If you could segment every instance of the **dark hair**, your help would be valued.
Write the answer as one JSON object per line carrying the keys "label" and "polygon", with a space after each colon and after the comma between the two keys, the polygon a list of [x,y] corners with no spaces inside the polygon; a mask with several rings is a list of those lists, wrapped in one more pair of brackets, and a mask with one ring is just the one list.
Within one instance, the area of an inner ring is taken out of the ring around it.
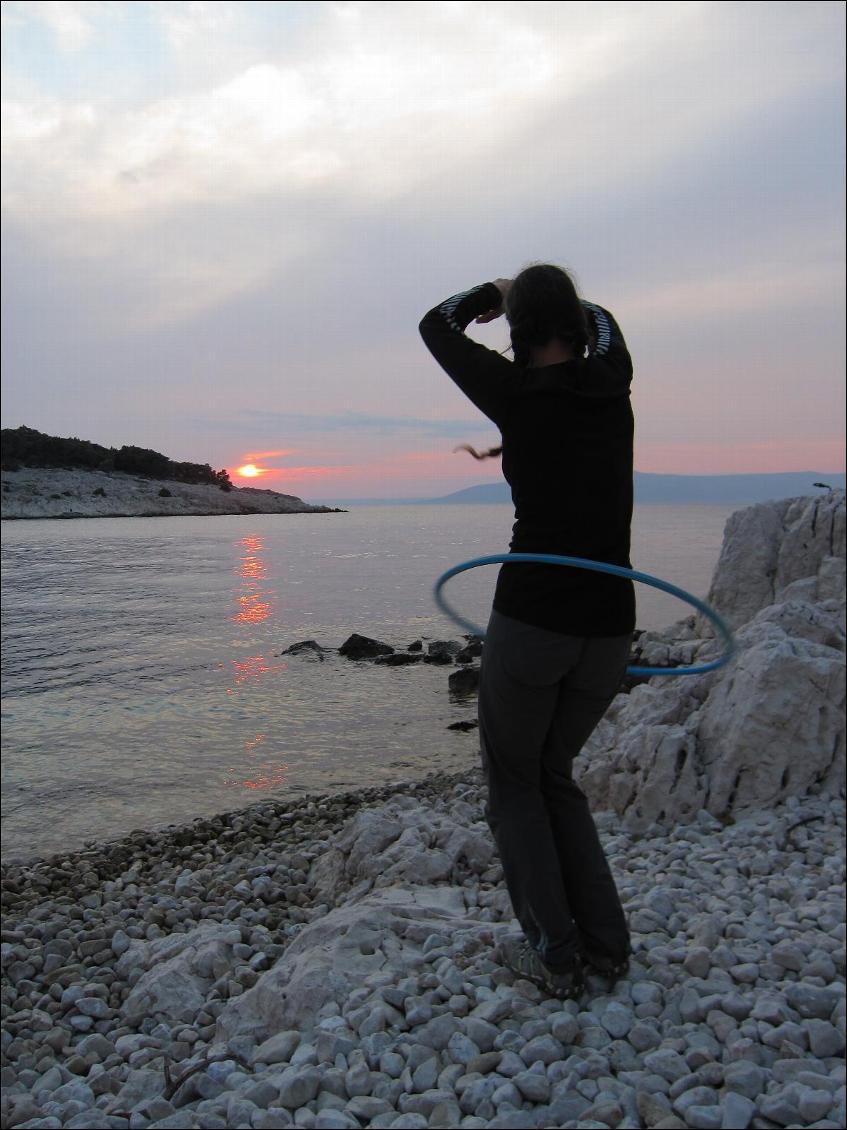
{"label": "dark hair", "polygon": [[569,274],[561,268],[547,264],[535,264],[524,269],[514,278],[505,300],[505,313],[510,326],[513,355],[516,363],[525,367],[530,366],[532,349],[544,346],[554,339],[559,339],[573,348],[576,357],[583,357],[588,343],[589,331],[585,313],[574,283]]}

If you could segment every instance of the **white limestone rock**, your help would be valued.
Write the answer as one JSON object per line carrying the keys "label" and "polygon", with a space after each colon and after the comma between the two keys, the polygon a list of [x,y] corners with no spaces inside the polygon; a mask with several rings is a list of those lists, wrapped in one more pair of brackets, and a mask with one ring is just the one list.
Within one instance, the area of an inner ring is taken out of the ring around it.
{"label": "white limestone rock", "polygon": [[456,882],[469,871],[482,872],[490,865],[494,851],[488,826],[464,810],[439,810],[401,796],[377,809],[363,809],[331,840],[328,848],[312,866],[309,878],[315,887],[319,901],[335,903],[353,888],[358,896],[363,889],[401,884]]}
{"label": "white limestone rock", "polygon": [[705,703],[697,733],[697,747],[710,785],[704,807],[717,816],[736,810],[771,805],[793,794],[802,795],[815,783],[837,791],[842,782],[845,753],[845,686],[844,637],[834,619],[812,605],[791,602],[766,607],[739,635],[741,646],[738,658],[716,682]]}
{"label": "white limestone rock", "polygon": [[311,867],[309,878],[315,904],[336,904],[334,909],[302,929],[273,968],[265,972],[252,988],[228,1003],[218,1020],[216,1039],[226,1041],[239,1034],[263,1040],[279,1032],[308,1029],[321,1009],[332,1001],[343,1007],[351,992],[366,983],[368,978],[389,970],[395,978],[422,966],[428,938],[443,933],[455,939],[458,931],[482,931],[490,939],[498,927],[468,918],[461,883],[471,873],[488,869],[495,853],[489,830],[473,807],[460,800],[440,809],[402,795],[376,808],[363,808],[333,837]]}
{"label": "white limestone rock", "polygon": [[423,943],[434,931],[443,930],[455,939],[457,932],[471,930],[491,934],[497,927],[468,918],[461,887],[396,886],[375,891],[334,910],[304,928],[273,967],[262,975],[252,988],[229,1002],[217,1020],[216,1041],[226,1041],[244,1035],[263,1041],[279,1032],[307,1030],[313,1025],[320,1010],[332,1000],[343,1008],[352,991],[366,984],[369,977],[387,972],[395,982],[423,964]]}
{"label": "white limestone rock", "polygon": [[[782,599],[784,590],[795,582],[815,579],[808,595],[815,601],[834,601],[844,607],[845,491],[834,491],[826,495],[762,503],[734,513],[727,522],[722,549],[707,600],[734,629],[748,622],[762,609]],[[711,634],[711,627],[704,621],[697,623],[701,635]]]}
{"label": "white limestone rock", "polygon": [[122,1013],[127,1023],[136,1024],[146,1017],[160,1017],[189,1023],[205,1005],[212,983],[238,963],[233,954],[233,947],[241,943],[241,928],[226,923],[204,922],[185,934],[174,934],[149,942],[135,942],[118,961],[119,973],[135,982],[123,1006]]}
{"label": "white limestone rock", "polygon": [[[702,808],[718,817],[773,804],[817,786],[833,793],[843,789],[845,760],[844,491],[829,496],[762,504],[739,512],[730,519],[709,600],[734,627],[738,652],[731,664],[713,673],[677,679],[657,678],[616,700],[577,761],[580,781],[595,808],[613,808],[630,828],[642,830],[655,821],[690,820]],[[641,638],[645,661],[668,664],[706,660],[718,651],[709,625],[698,617],[693,626],[702,633],[699,641],[690,639],[690,622]]]}

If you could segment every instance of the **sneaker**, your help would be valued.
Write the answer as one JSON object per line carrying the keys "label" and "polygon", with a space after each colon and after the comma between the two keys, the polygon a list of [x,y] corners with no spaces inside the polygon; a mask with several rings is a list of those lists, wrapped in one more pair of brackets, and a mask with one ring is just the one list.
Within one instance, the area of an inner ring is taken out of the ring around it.
{"label": "sneaker", "polygon": [[582,951],[582,959],[586,972],[590,974],[595,974],[605,979],[609,984],[610,988],[614,986],[618,980],[625,976],[629,969],[629,956],[616,959],[587,951]]}
{"label": "sneaker", "polygon": [[524,940],[505,941],[500,947],[500,953],[503,964],[518,976],[532,982],[548,994],[558,999],[578,999],[583,993],[585,986],[581,960],[577,957],[573,966],[567,972],[555,972],[546,966],[528,941]]}

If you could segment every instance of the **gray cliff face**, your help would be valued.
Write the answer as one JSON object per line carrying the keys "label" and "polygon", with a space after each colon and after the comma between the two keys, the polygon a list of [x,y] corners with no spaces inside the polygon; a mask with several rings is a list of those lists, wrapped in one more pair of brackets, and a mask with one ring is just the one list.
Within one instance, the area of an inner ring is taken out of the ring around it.
{"label": "gray cliff face", "polygon": [[[583,786],[596,807],[614,809],[632,830],[644,829],[654,822],[692,819],[701,808],[723,820],[746,810],[769,807],[814,788],[833,793],[843,789],[845,765],[845,496],[839,490],[827,496],[759,504],[734,514],[727,524],[722,552],[714,576],[708,600],[734,629],[739,653],[727,667],[705,675],[676,679],[656,678],[616,701],[577,762]],[[642,641],[643,660],[661,665],[706,660],[718,652],[710,624],[694,617],[660,634],[649,633]]]}
{"label": "gray cliff face", "polygon": [[145,517],[179,515],[212,515],[266,513],[324,513],[331,508],[309,505],[298,497],[255,488],[235,488],[228,493],[213,485],[154,480],[122,473],[48,468],[27,468],[2,474],[2,519],[23,519],[91,517]]}
{"label": "gray cliff face", "polygon": [[[791,584],[803,581],[802,598],[812,604],[834,600],[841,603],[829,610],[843,613],[844,602],[845,508],[843,491],[835,491],[824,496],[796,498],[761,504],[734,513],[727,522],[722,550],[713,578],[708,600],[733,627],[741,627],[766,607],[781,602]],[[793,592],[800,595],[800,587]]]}

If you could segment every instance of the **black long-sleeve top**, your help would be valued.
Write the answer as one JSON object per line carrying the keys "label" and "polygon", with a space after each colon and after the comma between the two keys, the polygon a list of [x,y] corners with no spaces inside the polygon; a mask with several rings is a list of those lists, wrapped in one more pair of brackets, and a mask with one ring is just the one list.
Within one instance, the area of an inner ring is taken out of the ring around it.
{"label": "black long-sleeve top", "polygon": [[[486,283],[442,301],[425,315],[418,328],[430,352],[463,392],[501,431],[503,444],[502,469],[512,493],[516,517],[510,548],[511,552],[541,552],[581,557],[629,567],[633,488],[633,418],[630,401],[632,362],[619,327],[608,311],[592,303],[583,303],[592,329],[587,356],[539,368],[522,367],[466,336],[465,329],[478,316],[501,305],[501,293],[494,283]],[[500,567],[493,607],[504,615],[551,631],[580,636],[619,636],[633,631],[635,624],[634,590],[630,580],[562,566],[520,563]]]}

